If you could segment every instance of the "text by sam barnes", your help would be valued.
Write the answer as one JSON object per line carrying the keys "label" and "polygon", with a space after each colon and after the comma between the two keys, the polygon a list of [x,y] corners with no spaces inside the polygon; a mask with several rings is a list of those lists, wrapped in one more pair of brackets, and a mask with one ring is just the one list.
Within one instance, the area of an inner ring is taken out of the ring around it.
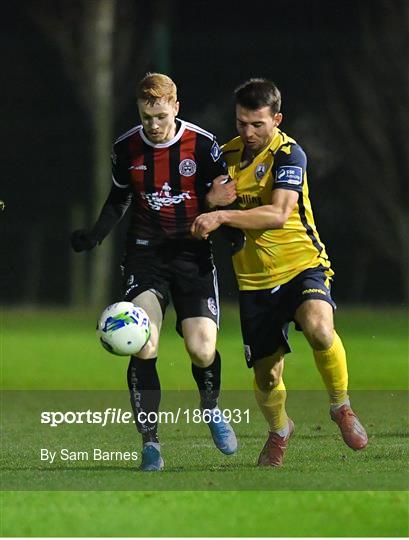
{"label": "text by sam barnes", "polygon": [[63,448],[56,450],[41,448],[40,451],[40,460],[47,463],[52,464],[58,461],[66,462],[81,461],[136,461],[138,458],[138,453],[135,451],[107,451],[99,448],[95,448],[89,451],[81,450],[74,450]]}

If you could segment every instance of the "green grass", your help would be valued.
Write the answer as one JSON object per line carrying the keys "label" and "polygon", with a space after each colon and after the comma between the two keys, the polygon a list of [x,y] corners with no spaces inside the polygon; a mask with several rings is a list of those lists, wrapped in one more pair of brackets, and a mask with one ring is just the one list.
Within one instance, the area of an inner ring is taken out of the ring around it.
{"label": "green grass", "polygon": [[[297,421],[296,434],[286,454],[286,467],[279,470],[263,470],[254,467],[254,461],[267,436],[265,424],[255,405],[251,392],[224,392],[223,407],[248,409],[249,413],[234,424],[240,444],[240,450],[235,456],[225,456],[215,449],[206,425],[187,422],[183,413],[177,423],[161,423],[159,431],[163,444],[163,455],[166,462],[165,473],[158,475],[146,475],[136,470],[139,460],[93,460],[94,448],[106,451],[131,452],[140,448],[133,424],[110,424],[104,427],[90,424],[49,426],[39,423],[41,411],[103,411],[107,407],[130,410],[127,393],[115,392],[7,392],[3,399],[3,487],[8,490],[132,490],[137,489],[162,490],[405,490],[408,485],[409,461],[405,441],[407,421],[407,395],[401,391],[377,392],[364,391],[355,394],[354,402],[369,430],[370,444],[366,452],[354,453],[342,444],[336,426],[328,420],[325,393],[306,391],[293,392],[288,408],[290,415]],[[195,392],[168,392],[163,393],[162,407],[163,411],[176,411],[178,407],[189,412],[198,406]],[[40,449],[50,449],[58,456],[53,464],[40,460]],[[61,459],[60,449],[68,449],[74,452],[72,460]],[[86,452],[78,458],[78,451]],[[384,403],[380,412],[378,403]]]}
{"label": "green grass", "polygon": [[[289,391],[288,408],[298,428],[286,455],[286,466],[280,470],[258,470],[253,465],[265,437],[265,427],[250,392],[252,376],[244,364],[236,309],[226,306],[218,345],[223,357],[223,405],[251,408],[251,422],[235,426],[241,445],[238,455],[225,457],[212,447],[206,425],[161,426],[166,470],[161,475],[137,473],[133,462],[60,462],[55,465],[41,464],[37,452],[40,447],[90,449],[96,446],[106,449],[139,450],[139,442],[135,445],[134,426],[116,426],[102,429],[98,426],[62,426],[55,428],[39,425],[39,410],[83,410],[82,405],[99,410],[118,402],[127,409],[124,389],[127,360],[110,356],[98,346],[93,331],[96,317],[92,314],[45,310],[35,311],[9,310],[5,315],[2,336],[2,387],[11,391],[3,399],[3,488],[8,489],[1,494],[1,533],[6,536],[406,536],[408,532],[408,479],[406,439],[408,366],[407,317],[405,311],[346,310],[337,316],[337,327],[348,350],[351,393],[370,434],[370,444],[365,452],[355,454],[341,443],[335,425],[328,420],[326,399],[309,350],[301,334],[293,332],[291,338],[294,352],[286,358],[286,383]],[[173,408],[179,401],[196,406],[196,395],[182,341],[174,334],[174,315],[170,311],[163,330],[159,366],[164,396],[164,408]],[[78,392],[56,392],[52,389],[72,389]],[[24,392],[29,389],[46,391]]]}
{"label": "green grass", "polygon": [[[4,315],[3,361],[0,375],[3,388],[12,389],[68,389],[123,389],[128,359],[109,355],[100,347],[96,346],[95,327],[96,318],[95,313],[44,310],[35,312],[30,311],[10,310]],[[353,310],[341,310],[336,319],[338,332],[343,339],[348,356],[351,389],[408,389],[408,325],[407,312],[398,309],[383,311],[357,309]],[[222,322],[218,345],[223,361],[223,389],[249,389],[253,374],[245,367],[237,309],[228,305],[222,308]],[[175,335],[174,327],[175,319],[174,314],[170,309],[166,316],[162,333],[158,367],[161,377],[162,386],[167,389],[194,389],[194,384],[190,372],[190,365],[181,339]],[[289,389],[322,389],[322,383],[314,364],[312,354],[302,334],[292,329],[290,337],[293,350],[286,358],[285,382]],[[25,369],[15,370],[16,363]]]}
{"label": "green grass", "polygon": [[407,536],[407,512],[408,498],[406,493],[342,492],[323,493],[311,492],[293,493],[257,492],[248,492],[52,492],[19,493],[13,492],[4,494],[3,511],[5,519],[2,533],[6,536],[153,536],[157,537],[166,536],[268,536],[365,536]]}

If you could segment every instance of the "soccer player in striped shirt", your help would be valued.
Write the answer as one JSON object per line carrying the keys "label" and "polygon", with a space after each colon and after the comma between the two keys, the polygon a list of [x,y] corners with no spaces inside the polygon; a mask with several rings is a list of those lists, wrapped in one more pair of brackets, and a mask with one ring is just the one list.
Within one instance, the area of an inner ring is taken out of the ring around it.
{"label": "soccer player in striped shirt", "polygon": [[201,242],[191,236],[190,228],[195,218],[207,209],[217,206],[228,206],[236,197],[234,183],[226,183],[227,178],[219,147],[214,136],[200,127],[178,118],[179,107],[176,85],[168,76],[151,72],[143,78],[138,87],[137,101],[141,124],[128,131],[114,142],[112,157],[112,189],[98,219],[92,230],[79,230],[72,233],[71,242],[75,251],[89,250],[98,245],[123,216],[128,208],[131,213],[124,260],[124,298],[145,309],[151,321],[151,338],[141,352],[131,358],[128,370],[128,385],[137,426],[143,441],[141,470],[148,471],[161,470],[164,465],[155,421],[139,421],[151,412],[159,412],[160,386],[156,365],[161,327],[167,305],[172,298],[177,316],[177,330],[183,339],[192,363],[192,372],[200,393],[201,407],[210,411],[209,427],[216,446],[226,455],[236,452],[237,442],[232,428],[220,415],[218,408],[221,366],[220,353],[215,349],[219,317],[219,303],[217,277],[209,241]]}

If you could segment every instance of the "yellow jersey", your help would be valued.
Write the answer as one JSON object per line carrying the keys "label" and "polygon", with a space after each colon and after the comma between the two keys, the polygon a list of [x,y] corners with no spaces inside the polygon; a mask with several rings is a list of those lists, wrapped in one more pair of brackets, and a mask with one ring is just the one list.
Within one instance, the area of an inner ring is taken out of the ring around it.
{"label": "yellow jersey", "polygon": [[242,163],[244,146],[240,137],[235,138],[221,147],[230,177],[236,181],[239,208],[244,210],[271,203],[272,191],[277,188],[294,190],[299,193],[298,202],[282,229],[245,230],[246,240],[244,248],[233,256],[233,264],[240,290],[257,290],[273,288],[289,281],[306,269],[320,266],[324,267],[326,275],[330,278],[333,274],[324,246],[319,237],[314,220],[309,195],[306,170],[306,155],[296,141],[278,129],[276,134],[270,144],[248,164]]}

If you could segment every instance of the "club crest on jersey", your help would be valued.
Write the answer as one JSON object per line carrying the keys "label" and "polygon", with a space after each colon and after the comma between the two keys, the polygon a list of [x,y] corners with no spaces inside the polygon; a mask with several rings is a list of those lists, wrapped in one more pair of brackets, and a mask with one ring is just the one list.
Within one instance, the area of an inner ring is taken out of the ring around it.
{"label": "club crest on jersey", "polygon": [[183,176],[189,177],[194,175],[196,172],[196,162],[190,159],[185,159],[180,162],[179,167],[179,173]]}
{"label": "club crest on jersey", "polygon": [[216,141],[214,141],[210,151],[211,156],[214,162],[216,162],[219,158],[221,154],[221,150],[219,146]]}
{"label": "club crest on jersey", "polygon": [[257,181],[261,181],[266,172],[267,168],[266,164],[262,163],[258,165],[257,166],[255,170],[255,177]]}

